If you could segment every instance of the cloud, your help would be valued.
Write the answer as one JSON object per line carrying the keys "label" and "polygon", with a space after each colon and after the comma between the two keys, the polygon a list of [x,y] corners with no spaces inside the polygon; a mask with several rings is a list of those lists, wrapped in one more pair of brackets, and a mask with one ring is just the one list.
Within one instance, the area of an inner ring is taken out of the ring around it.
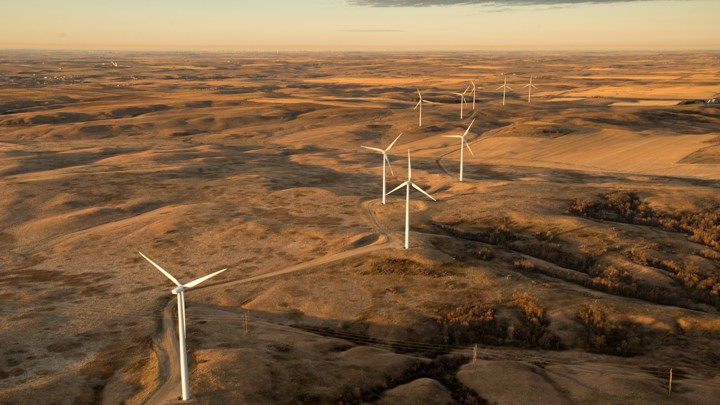
{"label": "cloud", "polygon": [[382,7],[418,7],[439,6],[462,5],[477,5],[496,6],[500,7],[507,6],[551,5],[567,5],[589,3],[600,4],[644,1],[648,0],[349,0],[351,4],[363,6]]}
{"label": "cloud", "polygon": [[389,29],[345,29],[339,31],[346,32],[367,33],[382,33],[401,32],[405,32],[401,30]]}

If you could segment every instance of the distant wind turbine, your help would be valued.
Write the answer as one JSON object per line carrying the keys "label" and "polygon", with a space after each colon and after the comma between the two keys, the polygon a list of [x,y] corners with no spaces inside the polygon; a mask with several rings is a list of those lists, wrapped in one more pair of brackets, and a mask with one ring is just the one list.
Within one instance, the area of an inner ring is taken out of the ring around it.
{"label": "distant wind turbine", "polygon": [[529,84],[526,84],[523,88],[527,87],[528,89],[528,103],[532,102],[531,101],[531,91],[533,88],[537,89],[537,88],[532,82],[533,78],[534,77],[530,76],[530,80]]}
{"label": "distant wind turbine", "polygon": [[407,249],[409,248],[409,223],[410,201],[410,191],[411,187],[421,192],[434,201],[438,201],[414,183],[412,182],[411,177],[411,169],[410,150],[408,150],[408,180],[404,182],[400,185],[387,194],[390,194],[398,190],[404,186],[406,187],[406,204],[405,227],[405,243],[404,248]]}
{"label": "distant wind turbine", "polygon": [[419,96],[419,100],[417,104],[415,105],[414,109],[418,109],[419,107],[419,125],[421,128],[422,124],[422,104],[425,103],[430,103],[432,102],[423,99],[419,89],[417,89],[418,94]]}
{"label": "distant wind turbine", "polygon": [[469,89],[470,87],[468,86],[463,93],[452,93],[461,97],[461,101],[460,106],[461,104],[460,113],[460,117],[462,120],[464,115],[463,112],[463,104],[467,104],[465,100],[465,95]]}
{"label": "distant wind turbine", "polygon": [[506,74],[503,74],[504,78],[504,84],[496,89],[498,90],[502,88],[503,90],[503,107],[505,104],[506,94],[506,90],[512,90],[507,84],[507,78]]}
{"label": "distant wind turbine", "polygon": [[114,67],[118,67],[118,63],[114,61],[111,61],[111,63]]}
{"label": "distant wind turbine", "polygon": [[474,82],[474,81],[471,80],[472,88],[472,94],[473,98],[472,105],[473,110],[475,110],[476,92],[476,86]]}
{"label": "distant wind turbine", "polygon": [[387,148],[383,150],[383,149],[365,146],[360,147],[382,153],[383,157],[383,168],[382,191],[382,204],[384,205],[386,202],[386,162],[388,168],[389,166],[392,175],[394,175],[387,154],[388,152],[402,135],[402,132]]}
{"label": "distant wind turbine", "polygon": [[465,138],[469,131],[475,120],[473,120],[467,128],[463,135],[443,135],[443,137],[456,138],[460,138],[461,142],[460,147],[460,168],[459,181],[462,182],[463,180],[463,169],[464,151],[464,147],[467,147],[471,154],[474,156],[474,154],[471,149],[469,144]]}
{"label": "distant wind turbine", "polygon": [[183,285],[169,273],[139,251],[138,253],[161,272],[174,283],[178,286],[171,293],[177,295],[178,319],[179,351],[181,371],[181,383],[182,401],[188,400],[190,396],[189,389],[188,370],[186,344],[186,329],[185,308],[184,291],[197,285],[223,272],[228,269],[223,269],[208,275],[202,277]]}

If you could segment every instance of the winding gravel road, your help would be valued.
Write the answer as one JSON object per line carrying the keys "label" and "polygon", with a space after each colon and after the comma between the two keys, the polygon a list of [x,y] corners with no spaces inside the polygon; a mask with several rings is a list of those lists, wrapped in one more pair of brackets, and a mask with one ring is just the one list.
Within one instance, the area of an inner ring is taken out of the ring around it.
{"label": "winding gravel road", "polygon": [[[161,378],[165,380],[155,393],[148,399],[147,404],[154,405],[163,405],[169,402],[177,401],[180,395],[180,366],[178,352],[177,326],[174,316],[176,312],[176,301],[174,297],[169,300],[163,310],[162,330],[154,337],[155,346],[159,353]],[[291,266],[283,269],[244,279],[214,284],[201,289],[206,292],[212,290],[266,279],[303,271],[349,258],[391,248],[401,248],[403,244],[388,231],[382,227],[375,216],[372,208],[380,203],[374,200],[358,202],[368,216],[373,226],[380,236],[377,240],[368,245],[321,257],[317,259]]]}

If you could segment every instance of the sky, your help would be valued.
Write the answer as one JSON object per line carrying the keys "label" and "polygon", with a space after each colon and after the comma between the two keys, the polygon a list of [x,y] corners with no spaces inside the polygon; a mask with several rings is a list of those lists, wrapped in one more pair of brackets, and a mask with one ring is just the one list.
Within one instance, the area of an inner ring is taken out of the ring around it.
{"label": "sky", "polygon": [[333,50],[338,51],[437,50],[720,50],[720,0],[493,0],[340,0],[62,0],[0,0],[0,49],[185,50]]}

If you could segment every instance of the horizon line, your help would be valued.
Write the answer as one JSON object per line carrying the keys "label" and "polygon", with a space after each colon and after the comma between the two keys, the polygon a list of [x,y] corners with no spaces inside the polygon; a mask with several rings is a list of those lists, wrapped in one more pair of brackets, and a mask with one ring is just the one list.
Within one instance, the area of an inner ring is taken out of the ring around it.
{"label": "horizon line", "polygon": [[585,52],[593,53],[598,52],[638,52],[642,53],[651,52],[687,53],[704,52],[716,53],[720,52],[720,48],[694,48],[690,49],[672,48],[629,48],[625,49],[611,48],[524,48],[502,49],[497,48],[455,49],[410,49],[406,48],[388,49],[354,49],[302,48],[293,49],[281,48],[238,49],[234,48],[223,49],[209,48],[171,48],[167,49],[151,48],[45,48],[41,47],[33,48],[6,48],[0,47],[0,52],[10,52],[14,51],[27,52],[37,51],[42,52],[113,52],[117,53],[121,52],[138,53],[142,52],[149,53],[185,53],[189,52],[198,53],[386,53],[390,52],[405,53],[461,53],[546,52],[558,52],[562,53]]}

